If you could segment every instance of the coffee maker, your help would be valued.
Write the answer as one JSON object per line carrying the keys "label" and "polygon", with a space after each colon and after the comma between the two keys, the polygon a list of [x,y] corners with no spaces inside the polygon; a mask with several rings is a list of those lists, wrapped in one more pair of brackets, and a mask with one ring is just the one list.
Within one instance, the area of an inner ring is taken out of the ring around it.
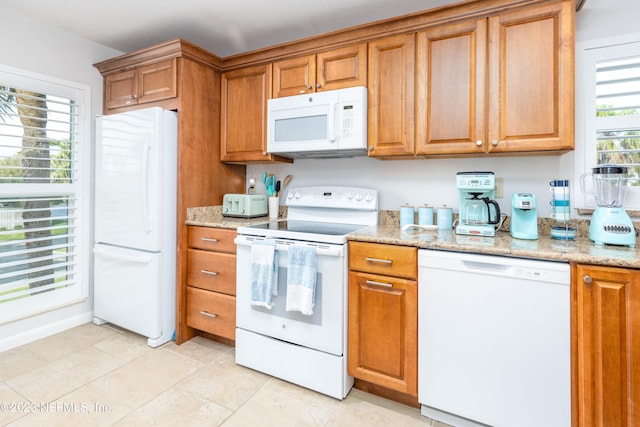
{"label": "coffee maker", "polygon": [[495,196],[495,174],[492,172],[458,172],[456,178],[456,186],[459,192],[459,219],[456,229],[456,234],[488,236],[493,237],[496,231],[496,225],[499,224],[501,215],[498,203],[494,200]]}
{"label": "coffee maker", "polygon": [[627,167],[615,165],[604,165],[592,168],[592,172],[583,174],[580,179],[582,192],[585,193],[585,178],[591,175],[595,200],[597,205],[592,215],[589,230],[589,238],[598,245],[611,244],[635,247],[636,239],[636,231],[633,223],[623,207],[624,199],[629,178]]}
{"label": "coffee maker", "polygon": [[511,236],[515,238],[522,239],[534,240],[538,239],[537,212],[537,206],[536,195],[529,193],[512,193],[512,213],[510,229]]}

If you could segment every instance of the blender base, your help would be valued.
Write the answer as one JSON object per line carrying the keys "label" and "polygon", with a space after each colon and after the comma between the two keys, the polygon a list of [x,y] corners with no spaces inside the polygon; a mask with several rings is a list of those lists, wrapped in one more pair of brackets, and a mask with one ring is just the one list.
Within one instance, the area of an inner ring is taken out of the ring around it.
{"label": "blender base", "polygon": [[597,245],[604,245],[606,244],[628,246],[635,249],[636,243],[636,231],[633,223],[627,213],[620,207],[597,207],[592,216],[589,229],[589,238]]}

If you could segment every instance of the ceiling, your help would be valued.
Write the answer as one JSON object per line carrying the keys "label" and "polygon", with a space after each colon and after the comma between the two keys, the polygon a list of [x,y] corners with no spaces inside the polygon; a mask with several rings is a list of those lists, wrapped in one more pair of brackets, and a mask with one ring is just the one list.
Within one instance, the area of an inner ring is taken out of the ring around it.
{"label": "ceiling", "polygon": [[318,3],[298,0],[232,0],[228,1],[206,0],[112,0],[106,1],[84,0],[0,0],[0,7],[123,52],[128,52],[176,38],[183,38],[223,58],[229,56],[336,30],[458,2],[458,0],[322,0]]}

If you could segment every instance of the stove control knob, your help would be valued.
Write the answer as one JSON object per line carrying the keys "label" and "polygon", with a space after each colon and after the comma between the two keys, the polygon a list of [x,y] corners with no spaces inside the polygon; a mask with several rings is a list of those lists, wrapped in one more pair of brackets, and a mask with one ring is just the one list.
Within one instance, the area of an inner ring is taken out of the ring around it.
{"label": "stove control knob", "polygon": [[289,193],[287,196],[287,199],[291,199],[295,196],[294,195],[293,193]]}
{"label": "stove control knob", "polygon": [[358,192],[356,195],[356,200],[358,201],[362,201],[363,197],[363,195],[362,194]]}
{"label": "stove control knob", "polygon": [[354,196],[353,193],[349,192],[347,195],[347,199],[350,200],[352,200]]}
{"label": "stove control knob", "polygon": [[367,193],[365,198],[366,202],[371,202],[373,200],[373,196],[372,193]]}
{"label": "stove control knob", "polygon": [[298,199],[300,199],[302,195],[301,194],[300,192],[296,192],[295,194],[295,198]]}

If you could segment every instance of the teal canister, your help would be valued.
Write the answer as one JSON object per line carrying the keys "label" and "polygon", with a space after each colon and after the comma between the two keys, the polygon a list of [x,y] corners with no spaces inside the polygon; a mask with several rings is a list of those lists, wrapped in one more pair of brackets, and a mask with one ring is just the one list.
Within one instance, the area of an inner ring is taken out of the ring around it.
{"label": "teal canister", "polygon": [[414,224],[415,217],[415,213],[414,206],[408,205],[408,204],[400,207],[400,227],[411,224]]}
{"label": "teal canister", "polygon": [[433,207],[432,208],[426,205],[418,207],[418,225],[433,225],[434,219],[434,211]]}
{"label": "teal canister", "polygon": [[452,209],[444,206],[437,209],[437,223],[438,229],[443,230],[448,230],[452,229]]}

